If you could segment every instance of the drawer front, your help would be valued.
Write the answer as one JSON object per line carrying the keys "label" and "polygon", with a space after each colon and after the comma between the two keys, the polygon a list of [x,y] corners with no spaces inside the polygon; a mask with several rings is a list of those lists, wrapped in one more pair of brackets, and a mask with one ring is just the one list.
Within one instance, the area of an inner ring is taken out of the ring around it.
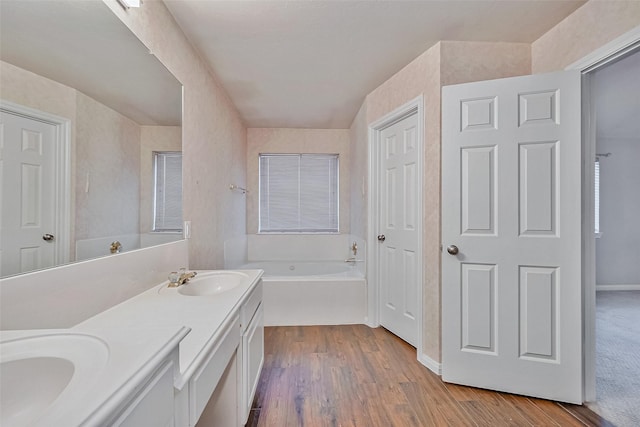
{"label": "drawer front", "polygon": [[189,389],[190,425],[194,426],[207,404],[226,368],[231,358],[234,354],[240,343],[240,327],[239,318],[237,317],[228,328],[219,342],[210,352],[207,359],[203,362],[202,366],[193,376],[189,383]]}
{"label": "drawer front", "polygon": [[264,360],[264,333],[263,306],[260,304],[243,337],[243,356],[242,379],[242,393],[241,405],[242,411],[241,415],[243,423],[246,423],[257,387],[262,369]]}
{"label": "drawer front", "polygon": [[259,305],[262,301],[263,297],[263,287],[262,278],[260,280],[254,289],[249,297],[243,305],[241,311],[241,318],[242,330],[245,331],[255,312]]}
{"label": "drawer front", "polygon": [[153,427],[171,425],[173,421],[173,406],[174,393],[173,382],[174,364],[172,360],[163,366],[144,388],[135,398],[113,425],[121,427]]}

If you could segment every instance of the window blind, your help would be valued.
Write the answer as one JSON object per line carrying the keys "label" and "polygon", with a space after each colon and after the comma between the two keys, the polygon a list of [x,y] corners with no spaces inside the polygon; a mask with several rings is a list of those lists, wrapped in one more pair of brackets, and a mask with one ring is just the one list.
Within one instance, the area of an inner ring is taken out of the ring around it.
{"label": "window blind", "polygon": [[155,183],[154,188],[154,231],[182,231],[182,152],[154,152]]}
{"label": "window blind", "polygon": [[259,157],[260,201],[259,232],[338,232],[338,179],[339,156],[335,154],[261,154]]}

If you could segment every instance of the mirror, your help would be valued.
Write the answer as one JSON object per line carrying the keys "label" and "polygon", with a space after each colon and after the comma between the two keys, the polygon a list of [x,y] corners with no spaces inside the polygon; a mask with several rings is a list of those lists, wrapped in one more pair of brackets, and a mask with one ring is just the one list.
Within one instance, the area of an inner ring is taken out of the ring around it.
{"label": "mirror", "polygon": [[0,237],[2,241],[0,277],[111,254],[111,247],[124,251],[181,239],[181,231],[154,232],[154,152],[181,152],[182,85],[174,77],[101,0],[1,0],[0,5],[0,100],[2,111],[1,125],[4,143],[0,157],[2,184],[0,199],[2,227]]}

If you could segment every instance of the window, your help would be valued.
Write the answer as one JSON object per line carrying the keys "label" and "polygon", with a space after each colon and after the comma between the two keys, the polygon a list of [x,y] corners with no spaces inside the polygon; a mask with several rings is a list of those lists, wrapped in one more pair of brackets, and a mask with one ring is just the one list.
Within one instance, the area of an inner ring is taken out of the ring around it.
{"label": "window", "polygon": [[154,220],[153,231],[160,232],[165,232],[172,231],[177,232],[182,231],[182,152],[154,152]]}
{"label": "window", "polygon": [[339,156],[335,154],[260,154],[259,159],[259,197],[260,201],[259,232],[317,232],[331,233],[339,231],[338,222],[338,176]]}
{"label": "window", "polygon": [[600,237],[600,217],[599,219],[600,211],[600,172],[599,159],[596,159],[595,163],[594,174],[594,215],[595,233],[596,237]]}

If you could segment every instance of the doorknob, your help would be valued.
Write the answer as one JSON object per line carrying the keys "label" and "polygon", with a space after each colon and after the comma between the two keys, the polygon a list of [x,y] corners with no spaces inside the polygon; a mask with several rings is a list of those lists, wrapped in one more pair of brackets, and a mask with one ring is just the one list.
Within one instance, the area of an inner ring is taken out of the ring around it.
{"label": "doorknob", "polygon": [[55,237],[54,235],[50,234],[45,234],[42,236],[43,240],[48,241],[53,241]]}
{"label": "doorknob", "polygon": [[386,238],[384,234],[382,234],[377,236],[378,241],[383,242],[384,242]]}
{"label": "doorknob", "polygon": [[459,250],[457,246],[453,245],[449,245],[447,248],[447,252],[452,255],[457,255],[459,252]]}

